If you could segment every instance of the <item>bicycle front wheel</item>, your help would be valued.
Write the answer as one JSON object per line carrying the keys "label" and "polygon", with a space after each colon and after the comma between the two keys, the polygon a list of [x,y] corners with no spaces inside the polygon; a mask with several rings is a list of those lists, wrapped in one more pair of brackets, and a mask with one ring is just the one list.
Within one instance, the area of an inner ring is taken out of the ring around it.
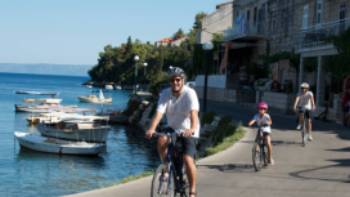
{"label": "bicycle front wheel", "polygon": [[252,150],[252,158],[253,164],[255,171],[260,171],[262,168],[264,164],[264,159],[262,155],[262,151],[259,144],[257,143],[255,143]]}
{"label": "bicycle front wheel", "polygon": [[174,176],[170,173],[169,172],[169,176],[165,178],[163,175],[163,169],[164,169],[163,165],[160,165],[155,172],[153,176],[151,188],[151,197],[175,197],[175,189]]}

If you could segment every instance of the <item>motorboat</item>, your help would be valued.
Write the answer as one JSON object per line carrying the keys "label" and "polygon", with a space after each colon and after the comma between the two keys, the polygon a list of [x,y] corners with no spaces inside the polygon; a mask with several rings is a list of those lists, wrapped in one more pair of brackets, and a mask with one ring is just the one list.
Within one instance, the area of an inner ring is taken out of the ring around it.
{"label": "motorboat", "polygon": [[89,121],[91,122],[99,120],[102,122],[103,121],[108,122],[109,120],[109,116],[100,116],[90,115],[86,115],[75,113],[56,112],[52,112],[50,113],[32,114],[26,118],[27,122],[31,125],[35,125],[39,123],[47,123],[45,124],[57,123],[66,120],[76,120]]}
{"label": "motorboat", "polygon": [[112,103],[112,97],[105,98],[103,93],[101,89],[99,92],[99,96],[97,96],[93,94],[85,96],[79,96],[78,98],[80,102],[90,103],[99,104],[108,104]]}
{"label": "motorboat", "polygon": [[82,141],[78,142],[74,142],[70,141],[47,137],[42,136],[38,134],[33,133],[19,132],[15,132],[14,134],[20,145],[22,147],[36,151],[50,153],[60,154],[79,155],[97,155],[103,152],[107,149],[105,144],[95,143],[89,143]]}
{"label": "motorboat", "polygon": [[38,124],[38,131],[44,136],[57,138],[66,140],[79,141],[83,141],[101,143],[105,143],[107,139],[110,130],[110,126],[106,124],[105,120],[95,120],[91,121],[81,120],[64,120],[59,122],[53,123],[47,123],[43,122]]}
{"label": "motorboat", "polygon": [[27,105],[19,105],[15,104],[15,111],[18,112],[40,113],[60,112],[71,113],[76,113],[91,112],[95,112],[95,109],[81,108],[80,108],[76,105],[70,105],[66,106],[54,104],[31,105],[25,106]]}

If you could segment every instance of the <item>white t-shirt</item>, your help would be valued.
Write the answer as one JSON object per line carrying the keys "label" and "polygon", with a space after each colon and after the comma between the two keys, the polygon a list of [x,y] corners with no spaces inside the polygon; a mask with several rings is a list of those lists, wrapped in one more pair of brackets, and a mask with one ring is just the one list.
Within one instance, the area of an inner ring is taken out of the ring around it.
{"label": "white t-shirt", "polygon": [[[259,113],[257,114],[253,117],[253,121],[254,119],[259,127],[262,126],[264,127],[261,127],[262,131],[267,133],[271,133],[271,129],[270,125],[269,125],[268,124],[271,119],[270,115],[266,113],[262,116],[261,117]],[[264,126],[262,125],[268,125],[268,126]]]}
{"label": "white t-shirt", "polygon": [[[191,124],[190,113],[193,109],[199,111],[199,103],[197,95],[195,91],[191,88],[185,85],[179,97],[177,99],[172,93],[171,88],[166,89],[161,92],[158,103],[157,111],[166,114],[167,122],[168,126],[178,132],[182,132],[185,129],[191,129]],[[194,137],[198,138],[199,136],[200,124],[198,119],[198,126],[193,136]]]}
{"label": "white t-shirt", "polygon": [[302,108],[304,111],[304,109],[309,110],[313,109],[312,108],[312,103],[311,101],[313,97],[313,93],[311,91],[307,91],[305,94],[301,93],[298,95],[299,97],[298,105],[297,106]]}

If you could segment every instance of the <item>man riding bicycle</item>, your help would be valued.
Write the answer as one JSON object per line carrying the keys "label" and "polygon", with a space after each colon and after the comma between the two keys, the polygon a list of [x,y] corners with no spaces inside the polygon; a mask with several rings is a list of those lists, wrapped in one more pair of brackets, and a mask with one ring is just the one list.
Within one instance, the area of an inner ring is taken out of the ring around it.
{"label": "man riding bicycle", "polygon": [[[190,197],[196,196],[196,168],[194,158],[196,151],[196,142],[199,136],[200,125],[198,116],[199,108],[199,101],[196,92],[191,88],[185,85],[186,76],[184,71],[178,67],[171,67],[169,74],[170,76],[170,83],[171,87],[166,89],[161,92],[158,102],[158,105],[156,113],[151,122],[150,128],[146,131],[146,138],[150,139],[154,134],[156,129],[164,114],[166,115],[167,122],[167,126],[184,136],[182,141],[184,149],[183,160],[185,164],[190,187]],[[166,157],[168,141],[166,136],[158,137],[157,148],[163,163],[166,161]]]}
{"label": "man riding bicycle", "polygon": [[[308,136],[307,140],[311,141],[313,140],[312,133],[312,120],[311,111],[315,110],[316,108],[313,94],[310,90],[309,92],[310,87],[308,83],[304,82],[300,85],[301,91],[298,96],[297,96],[293,107],[294,111],[298,113],[298,123],[297,130],[300,130],[304,124],[304,121],[308,121],[306,123],[306,129]],[[304,116],[305,118],[307,120],[304,120]]]}

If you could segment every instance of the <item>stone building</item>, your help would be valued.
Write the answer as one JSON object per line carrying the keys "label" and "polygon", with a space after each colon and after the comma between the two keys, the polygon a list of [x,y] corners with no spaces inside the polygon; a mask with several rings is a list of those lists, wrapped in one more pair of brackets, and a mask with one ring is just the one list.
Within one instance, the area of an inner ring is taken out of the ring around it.
{"label": "stone building", "polygon": [[218,33],[218,34],[222,34],[224,30],[232,27],[233,22],[233,1],[228,1],[230,2],[223,3],[216,6],[216,10],[212,13],[208,14],[207,16],[203,18],[202,23],[202,30],[200,33],[200,37],[199,41],[201,44],[211,42],[213,37],[213,34]]}

